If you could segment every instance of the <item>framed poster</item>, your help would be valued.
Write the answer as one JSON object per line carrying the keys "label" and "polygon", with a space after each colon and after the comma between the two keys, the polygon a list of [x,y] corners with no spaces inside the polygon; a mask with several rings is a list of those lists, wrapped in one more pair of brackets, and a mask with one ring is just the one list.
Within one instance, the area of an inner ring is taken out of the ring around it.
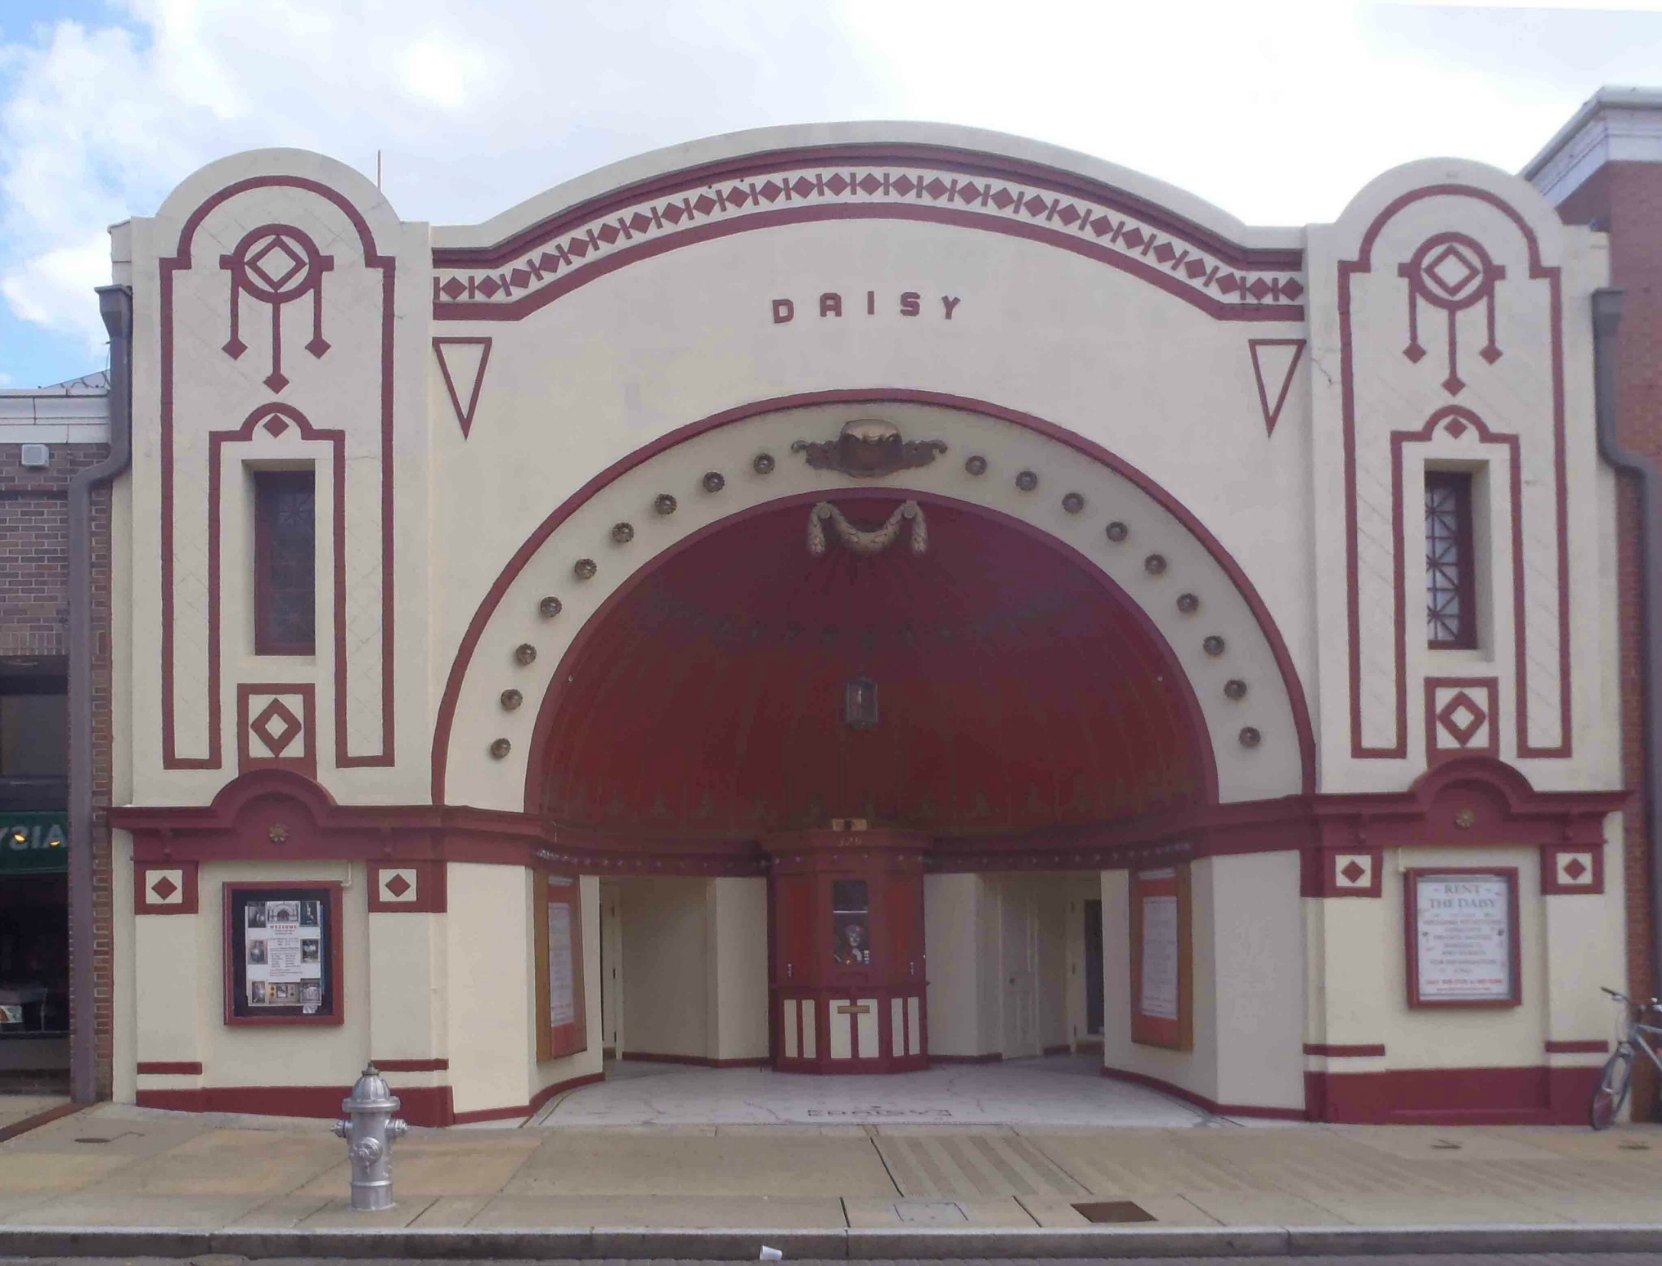
{"label": "framed poster", "polygon": [[1408,1000],[1411,1007],[1513,1007],[1521,1003],[1517,869],[1425,869],[1408,870],[1405,874],[1405,930],[1408,966]]}
{"label": "framed poster", "polygon": [[1192,991],[1192,942],[1190,880],[1188,864],[1130,873],[1131,1036],[1134,1042],[1182,1050],[1193,1049]]}
{"label": "framed poster", "polygon": [[344,1021],[340,943],[342,910],[340,883],[320,881],[289,884],[226,883],[223,887],[225,978],[224,1022],[228,1025],[311,1024],[338,1025]]}
{"label": "framed poster", "polygon": [[546,1061],[586,1050],[586,1015],[583,970],[583,947],[580,884],[577,878],[534,874],[537,895],[534,904],[534,928],[538,1030],[537,1059]]}

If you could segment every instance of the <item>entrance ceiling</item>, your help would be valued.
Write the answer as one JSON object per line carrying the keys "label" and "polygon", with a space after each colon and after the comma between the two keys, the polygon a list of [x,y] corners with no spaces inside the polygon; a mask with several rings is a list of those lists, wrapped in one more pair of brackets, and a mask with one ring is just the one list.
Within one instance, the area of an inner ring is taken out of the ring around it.
{"label": "entrance ceiling", "polygon": [[[557,821],[623,835],[749,836],[853,817],[950,836],[1004,833],[1108,820],[1197,803],[1206,795],[1205,732],[1194,722],[1186,688],[1155,640],[1099,579],[1066,554],[1014,527],[955,505],[927,503],[928,552],[912,554],[904,537],[880,555],[859,558],[834,540],[821,558],[806,549],[807,502],[765,510],[696,539],[625,590],[586,628],[557,675],[546,747],[545,809]],[[845,684],[856,676],[876,682],[879,718],[875,729],[857,730],[843,720]],[[837,501],[856,527],[873,528],[901,503],[897,497]]]}

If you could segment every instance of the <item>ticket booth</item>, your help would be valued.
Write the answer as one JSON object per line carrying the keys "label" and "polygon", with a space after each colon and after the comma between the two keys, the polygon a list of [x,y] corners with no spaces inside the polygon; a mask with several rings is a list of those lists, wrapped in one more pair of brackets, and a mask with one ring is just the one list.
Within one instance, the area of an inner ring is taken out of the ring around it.
{"label": "ticket booth", "polygon": [[771,994],[774,1066],[779,1070],[817,1073],[910,1071],[927,1067],[922,867],[929,837],[910,832],[823,830],[776,836],[764,843],[771,860],[770,920],[773,940]]}

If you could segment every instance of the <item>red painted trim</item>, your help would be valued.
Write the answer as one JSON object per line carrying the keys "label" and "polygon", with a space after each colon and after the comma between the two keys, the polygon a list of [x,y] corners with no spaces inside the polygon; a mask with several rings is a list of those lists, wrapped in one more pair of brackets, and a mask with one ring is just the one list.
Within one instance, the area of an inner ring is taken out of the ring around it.
{"label": "red painted trim", "polygon": [[[253,1086],[182,1089],[138,1089],[135,1098],[137,1106],[187,1112],[205,1112],[335,1119],[342,1115],[342,1101],[350,1095],[351,1086]],[[414,1126],[441,1127],[459,1123],[453,1108],[452,1086],[393,1088],[393,1093],[402,1103],[398,1114]]]}
{"label": "red painted trim", "polygon": [[193,1061],[139,1061],[136,1066],[136,1075],[199,1075],[203,1073],[203,1066],[201,1062]]}
{"label": "red painted trim", "polygon": [[[1470,185],[1444,184],[1413,190],[1390,203],[1366,230],[1356,259],[1339,261],[1338,272],[1342,407],[1344,429],[1347,595],[1349,629],[1351,754],[1356,759],[1401,759],[1407,756],[1406,692],[1407,688],[1401,532],[1395,535],[1396,572],[1396,739],[1388,745],[1369,747],[1362,737],[1362,662],[1360,652],[1360,612],[1354,340],[1351,324],[1351,277],[1372,271],[1374,244],[1387,222],[1416,201],[1439,196],[1469,197],[1497,209],[1511,220],[1528,247],[1531,280],[1546,280],[1549,289],[1552,408],[1556,507],[1561,743],[1540,748],[1529,743],[1527,724],[1528,693],[1523,684],[1527,665],[1522,614],[1526,610],[1521,575],[1515,576],[1514,601],[1518,697],[1516,702],[1519,757],[1569,757],[1572,749],[1568,563],[1568,525],[1561,283],[1561,269],[1543,265],[1537,238],[1524,217],[1501,197]],[[1512,524],[1515,557],[1521,557],[1521,469],[1514,447]],[[1471,411],[1449,406],[1434,413],[1424,432],[1427,437],[1438,422],[1453,414],[1476,423]],[[1401,527],[1400,483],[1393,475],[1393,520]],[[1488,442],[1488,431],[1479,424],[1481,436]]]}
{"label": "red painted trim", "polygon": [[[1292,386],[1306,343],[1305,339],[1248,339],[1248,346],[1267,434],[1272,435]],[[1285,372],[1285,377],[1273,402],[1269,398],[1259,354],[1260,347],[1294,347],[1294,352]]]}
{"label": "red painted trim", "polygon": [[931,1052],[927,1055],[930,1064],[986,1064],[1002,1062],[1005,1057],[1000,1053],[989,1053],[977,1055],[945,1055]]}
{"label": "red painted trim", "polygon": [[[372,861],[368,863],[368,912],[373,913],[442,913],[447,911],[447,866],[444,860],[417,860],[413,861]],[[388,901],[382,895],[382,874],[388,870],[415,871],[415,899],[408,901]]]}
{"label": "red painted trim", "polygon": [[550,1085],[537,1092],[527,1104],[520,1106],[477,1110],[455,1113],[451,1124],[464,1124],[531,1116],[541,1109],[551,1099],[559,1094],[606,1080],[604,1073],[599,1072],[570,1079]]}
{"label": "red painted trim", "polygon": [[1266,1119],[1303,1121],[1308,1117],[1303,1109],[1280,1108],[1220,1103],[1163,1079],[1128,1070],[1104,1067],[1102,1073],[1103,1077],[1140,1085],[1160,1091],[1218,1115]]}
{"label": "red painted trim", "polygon": [[[147,916],[194,915],[199,912],[199,884],[198,863],[193,860],[176,860],[156,864],[134,862],[134,914]],[[150,874],[154,871],[180,871],[181,899],[178,903],[165,904],[148,902],[151,882]]]}
{"label": "red painted trim", "polygon": [[[1518,869],[1513,867],[1471,868],[1444,867],[1421,867],[1404,871],[1404,940],[1407,964],[1408,1007],[1416,1009],[1477,1008],[1481,1009],[1510,1008],[1521,1005],[1521,936],[1518,887]],[[1433,875],[1459,875],[1505,879],[1508,891],[1509,923],[1510,993],[1507,998],[1494,1000],[1430,999],[1420,997],[1418,959],[1416,951],[1417,933],[1417,887],[1421,878]]]}
{"label": "red painted trim", "polygon": [[[1605,849],[1602,842],[1591,844],[1545,844],[1539,850],[1541,895],[1596,895],[1605,892]],[[1587,884],[1566,884],[1559,881],[1557,871],[1557,859],[1567,853],[1588,855],[1590,864],[1591,878]]]}
{"label": "red painted trim", "polygon": [[[229,1027],[308,1026],[337,1026],[344,1023],[346,1006],[343,984],[344,942],[342,882],[333,880],[298,880],[284,883],[225,882],[222,886],[222,923],[223,1023]],[[330,1009],[315,1015],[238,1015],[237,1010],[236,971],[234,931],[238,897],[263,892],[285,892],[303,888],[326,889],[329,908],[326,944],[330,959]]]}
{"label": "red painted trim", "polygon": [[[237,683],[237,745],[239,773],[262,768],[280,768],[292,770],[306,777],[316,779],[316,688],[314,683]],[[250,725],[252,718],[251,697],[257,694],[298,695],[301,700],[301,716],[304,753],[301,757],[257,756],[253,753]]]}
{"label": "red painted trim", "polygon": [[374,1058],[370,1061],[382,1072],[424,1072],[449,1070],[448,1058],[419,1059],[386,1059]]}
{"label": "red painted trim", "polygon": [[[572,677],[571,666],[577,664],[591,642],[606,637],[607,618],[659,569],[669,565],[683,552],[716,533],[795,504],[809,505],[824,499],[824,491],[800,493],[751,505],[702,527],[643,563],[601,603],[569,644],[539,705],[525,766],[524,812],[532,815],[544,812],[544,785],[548,764],[548,747],[564,695],[563,685]],[[1064,555],[1104,589],[1113,603],[1144,632],[1156,654],[1161,655],[1181,706],[1190,736],[1201,736],[1192,750],[1205,804],[1218,802],[1216,758],[1209,727],[1192,681],[1169,642],[1142,607],[1088,556],[1032,525],[986,506],[934,494],[919,494],[914,498],[926,507],[943,503],[1009,528]],[[838,493],[841,504],[870,499],[892,501],[896,489],[850,489]]]}
{"label": "red painted trim", "polygon": [[[591,241],[603,218],[655,198],[723,192],[717,187],[728,179],[755,185],[745,177],[772,178],[785,184],[784,201],[791,201],[790,173],[853,164],[878,169],[896,165],[921,184],[932,175],[940,175],[947,201],[958,195],[959,177],[1004,180],[1051,204],[1044,224],[1020,218],[1020,203],[1008,214],[971,212],[941,204],[841,203],[779,208],[706,223],[629,246],[612,246],[607,257],[505,303],[446,301],[434,279],[434,320],[516,320],[593,279],[685,245],[782,224],[851,219],[893,219],[944,223],[1046,243],[1137,275],[1223,320],[1301,321],[1305,310],[1294,303],[1271,307],[1253,301],[1242,291],[1239,303],[1221,300],[1177,279],[1174,273],[1197,248],[1242,271],[1303,270],[1303,255],[1298,250],[1255,250],[1234,244],[1164,208],[1078,173],[1015,159],[935,145],[849,144],[761,152],[668,173],[615,189],[550,216],[491,246],[435,250],[434,268],[471,267],[487,273],[501,268],[497,283],[506,293],[512,285],[507,273],[520,265],[540,279],[543,270],[531,260],[546,246],[563,255],[566,234]],[[1045,193],[1058,193],[1131,216],[1176,238],[1181,251],[1162,266],[1144,260],[1154,242],[1145,230],[1140,256],[1084,238],[1085,219],[1063,228],[1046,227],[1062,203]],[[1219,269],[1215,268],[1199,284],[1210,285]],[[630,236],[620,217],[611,225]],[[1280,278],[1269,279],[1279,299]],[[849,172],[851,186],[859,173]]]}
{"label": "red painted trim", "polygon": [[[174,396],[173,295],[174,273],[193,269],[194,236],[209,212],[237,195],[259,188],[290,188],[312,193],[336,206],[357,231],[365,268],[381,270],[380,414],[381,532],[382,750],[373,756],[348,755],[344,719],[336,727],[337,766],[391,766],[394,762],[394,674],[395,618],[393,578],[394,392],[393,356],[396,259],[378,254],[367,221],[348,198],[324,183],[299,177],[261,176],[233,183],[215,192],[192,212],[181,230],[175,255],[159,260],[160,309],[161,627],[161,715],[164,769],[219,769],[223,760],[220,703],[218,520],[219,439],[224,433],[211,433],[209,454],[210,514],[208,525],[210,560],[208,695],[208,747],[206,757],[178,756],[174,687],[175,654],[174,637]],[[337,449],[336,632],[337,718],[345,717],[344,547],[344,464]],[[244,428],[274,412],[299,420],[298,411],[284,405],[265,404],[251,414]]]}
{"label": "red painted trim", "polygon": [[1571,1124],[1585,1127],[1588,1103],[1600,1073],[1598,1065],[1579,1067],[1461,1068],[1394,1070],[1363,1073],[1305,1072],[1305,1087],[1310,1119],[1332,1123],[1464,1125],[1495,1124]]}
{"label": "red painted trim", "polygon": [[1023,427],[1064,444],[1133,483],[1190,532],[1228,576],[1251,611],[1276,661],[1288,702],[1300,750],[1301,790],[1308,795],[1315,790],[1315,742],[1304,690],[1284,641],[1265,602],[1235,559],[1184,504],[1136,468],[1094,442],[1036,416],[964,396],[907,388],[874,388],[803,393],[753,402],[680,427],[623,457],[585,483],[540,523],[507,563],[475,611],[450,668],[435,725],[431,777],[433,802],[444,804],[449,740],[466,672],[484,632],[508,590],[553,532],[596,494],[629,471],[688,439],[762,414],[819,404],[897,401],[935,405],[976,413]]}
{"label": "red painted trim", "polygon": [[1304,1055],[1321,1056],[1331,1058],[1344,1058],[1383,1057],[1386,1053],[1386,1046],[1382,1044],[1336,1044],[1304,1043],[1303,1050]]}
{"label": "red painted trim", "polygon": [[1603,1054],[1608,1052],[1610,1048],[1609,1042],[1603,1039],[1591,1039],[1587,1040],[1547,1040],[1544,1044],[1545,1051],[1549,1054]]}
{"label": "red painted trim", "polygon": [[[431,343],[452,405],[465,440],[469,438],[493,344],[493,337],[434,337]],[[482,346],[479,366],[467,403],[462,402],[445,355],[445,347],[458,346]]]}
{"label": "red painted trim", "polygon": [[[1382,896],[1383,870],[1383,855],[1380,849],[1336,844],[1320,851],[1307,850],[1301,860],[1301,895],[1325,898],[1378,898]],[[1365,857],[1369,859],[1370,879],[1364,887],[1341,884],[1339,872],[1345,859]],[[1313,877],[1302,873],[1307,870],[1314,871]]]}
{"label": "red painted trim", "polygon": [[1051,1056],[1061,1054],[1071,1053],[1073,1048],[1070,1043],[1063,1043],[1044,1046],[1041,1051],[1041,1056]]}

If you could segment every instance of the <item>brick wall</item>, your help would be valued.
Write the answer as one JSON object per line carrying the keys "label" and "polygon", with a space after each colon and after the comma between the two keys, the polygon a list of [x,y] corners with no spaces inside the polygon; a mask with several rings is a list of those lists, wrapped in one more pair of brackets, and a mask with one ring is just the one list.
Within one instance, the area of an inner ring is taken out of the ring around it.
{"label": "brick wall", "polygon": [[[1565,221],[1602,228],[1610,233],[1612,285],[1626,291],[1625,308],[1618,341],[1619,438],[1626,449],[1649,457],[1662,471],[1662,164],[1613,163],[1601,169],[1559,208]],[[1634,997],[1651,998],[1659,988],[1650,968],[1654,913],[1649,902],[1651,841],[1646,837],[1641,699],[1643,687],[1639,500],[1633,479],[1622,478],[1618,493],[1620,637],[1620,684],[1623,701],[1623,772],[1625,785],[1638,792],[1635,809],[1626,815],[1625,879],[1628,893],[1628,990]],[[1657,1115],[1657,1088],[1646,1061],[1636,1061],[1645,1081],[1636,1081],[1635,1103]],[[1662,552],[1662,541],[1655,541],[1652,548]]]}
{"label": "brick wall", "polygon": [[[105,459],[107,445],[52,444],[50,465],[44,469],[24,469],[19,444],[0,444],[0,655],[66,655],[68,648],[68,484],[73,475]],[[111,853],[106,811],[112,795],[110,516],[108,488],[94,492],[92,520],[94,671],[91,683],[95,713],[92,780],[95,819],[93,876],[95,916],[91,950],[94,955],[99,1094],[107,1098],[112,1086],[113,1000]],[[71,944],[72,956],[81,948]]]}

